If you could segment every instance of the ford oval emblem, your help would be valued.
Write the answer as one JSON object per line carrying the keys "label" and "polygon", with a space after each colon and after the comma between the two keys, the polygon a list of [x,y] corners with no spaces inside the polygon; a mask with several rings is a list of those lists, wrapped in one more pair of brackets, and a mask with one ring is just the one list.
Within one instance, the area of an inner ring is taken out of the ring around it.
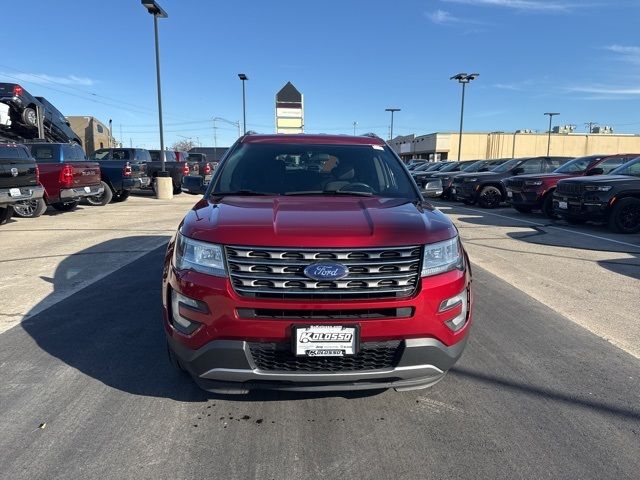
{"label": "ford oval emblem", "polygon": [[336,263],[326,262],[315,263],[306,267],[304,270],[304,274],[309,278],[320,281],[324,280],[328,281],[337,280],[346,277],[348,274],[348,268],[344,265]]}

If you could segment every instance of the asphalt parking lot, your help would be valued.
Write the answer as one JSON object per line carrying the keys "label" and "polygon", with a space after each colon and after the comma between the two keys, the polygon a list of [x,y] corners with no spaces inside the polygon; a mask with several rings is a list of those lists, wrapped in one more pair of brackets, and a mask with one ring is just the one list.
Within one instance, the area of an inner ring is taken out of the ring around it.
{"label": "asphalt parking lot", "polygon": [[461,360],[441,383],[428,390],[400,393],[393,391],[346,394],[293,394],[260,392],[240,397],[207,395],[168,365],[160,321],[160,275],[164,244],[196,197],[182,195],[167,203],[140,196],[96,210],[86,207],[72,214],[46,215],[33,224],[21,219],[0,228],[4,253],[0,269],[4,333],[0,337],[0,477],[9,479],[92,478],[475,478],[636,478],[640,467],[640,377],[638,307],[637,293],[640,289],[640,236],[615,236],[596,226],[572,227],[502,208],[488,212],[447,202],[435,202],[455,220],[474,264],[476,311],[471,340]]}

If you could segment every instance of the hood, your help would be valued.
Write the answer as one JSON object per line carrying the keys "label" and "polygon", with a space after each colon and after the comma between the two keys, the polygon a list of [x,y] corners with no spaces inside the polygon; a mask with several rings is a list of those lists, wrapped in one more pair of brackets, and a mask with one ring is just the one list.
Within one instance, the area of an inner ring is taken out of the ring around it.
{"label": "hood", "polygon": [[322,197],[318,196],[296,197],[277,196],[257,197],[228,196],[220,201],[202,199],[187,214],[181,225],[183,235],[199,240],[228,245],[287,247],[369,247],[415,245],[437,242],[451,238],[458,233],[449,218],[437,210],[419,207],[402,199],[371,197]]}
{"label": "hood", "polygon": [[507,174],[509,172],[506,172],[499,174],[495,172],[478,172],[474,173],[463,173],[457,176],[460,178],[476,178],[474,177],[482,178],[493,177],[499,175]]}
{"label": "hood", "polygon": [[563,181],[568,183],[583,184],[605,184],[623,181],[627,181],[636,180],[640,181],[640,178],[624,175],[596,175],[592,176],[588,176],[576,178],[573,178]]}
{"label": "hood", "polygon": [[521,175],[510,177],[514,179],[529,180],[557,180],[574,177],[578,177],[582,175],[578,173],[574,174],[554,173],[548,173],[544,174],[533,174]]}

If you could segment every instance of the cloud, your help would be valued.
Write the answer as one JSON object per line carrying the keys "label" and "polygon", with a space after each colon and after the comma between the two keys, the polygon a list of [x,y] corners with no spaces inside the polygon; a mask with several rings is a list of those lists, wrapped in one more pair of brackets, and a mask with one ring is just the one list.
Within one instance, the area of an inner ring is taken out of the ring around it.
{"label": "cloud", "polygon": [[640,88],[636,87],[623,87],[615,86],[617,87],[602,85],[593,85],[591,86],[573,86],[565,88],[567,91],[573,93],[581,93],[594,94],[598,96],[615,97],[624,95],[629,96],[633,96],[640,95]]}
{"label": "cloud", "polygon": [[611,52],[616,54],[616,58],[623,61],[635,64],[640,64],[640,46],[626,46],[614,44],[609,46],[604,47],[604,49]]}
{"label": "cloud", "polygon": [[501,7],[519,11],[538,12],[569,12],[580,6],[587,6],[554,1],[530,0],[440,0],[444,2],[486,7]]}
{"label": "cloud", "polygon": [[425,12],[424,14],[429,20],[435,24],[442,25],[466,24],[479,25],[484,25],[484,23],[473,19],[467,18],[462,18],[454,16],[450,12],[439,9],[433,12]]}
{"label": "cloud", "polygon": [[61,77],[44,74],[26,73],[14,73],[0,72],[0,74],[8,76],[22,82],[28,82],[38,84],[52,84],[76,86],[91,86],[96,83],[91,79],[86,77],[79,77],[74,75],[70,75]]}

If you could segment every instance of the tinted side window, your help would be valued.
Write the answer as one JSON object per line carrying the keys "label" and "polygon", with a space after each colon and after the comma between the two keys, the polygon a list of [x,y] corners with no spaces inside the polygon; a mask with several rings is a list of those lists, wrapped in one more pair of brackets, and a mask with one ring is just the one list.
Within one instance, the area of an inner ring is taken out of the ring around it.
{"label": "tinted side window", "polygon": [[546,162],[547,166],[546,171],[550,172],[558,168],[565,163],[566,163],[566,159],[554,158],[550,158],[546,159]]}
{"label": "tinted side window", "polygon": [[15,147],[1,147],[0,145],[0,159],[8,159],[25,158],[20,155],[22,153],[18,151],[22,149],[20,149]]}
{"label": "tinted side window", "polygon": [[116,149],[118,150],[113,150],[112,157],[115,160],[130,160],[130,154],[128,150],[122,149]]}
{"label": "tinted side window", "polygon": [[86,156],[84,151],[81,146],[77,145],[76,144],[73,148],[75,152],[75,159],[81,161],[86,160]]}
{"label": "tinted side window", "polygon": [[149,151],[145,150],[138,150],[138,157],[141,161],[146,162],[147,162],[151,161],[151,157]]}
{"label": "tinted side window", "polygon": [[607,174],[627,161],[629,160],[625,157],[614,157],[616,158],[611,158],[604,161],[599,164],[596,168],[603,168],[603,174]]}
{"label": "tinted side window", "polygon": [[523,174],[527,174],[540,173],[542,170],[542,159],[534,159],[523,162],[520,166],[523,170]]}

